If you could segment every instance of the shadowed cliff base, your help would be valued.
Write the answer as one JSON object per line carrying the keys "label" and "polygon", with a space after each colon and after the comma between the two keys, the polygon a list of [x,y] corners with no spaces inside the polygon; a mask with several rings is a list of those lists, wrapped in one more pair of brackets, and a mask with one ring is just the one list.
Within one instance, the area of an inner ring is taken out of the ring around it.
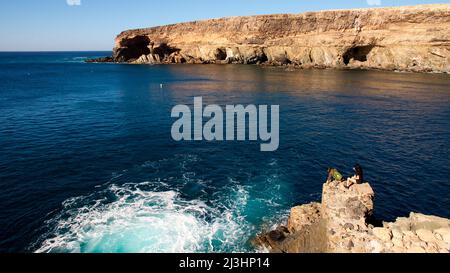
{"label": "shadowed cliff base", "polygon": [[302,68],[372,69],[421,72],[450,73],[450,4],[437,4],[406,7],[324,11],[299,14],[288,14],[222,18],[126,31],[117,36],[113,56],[114,62],[138,64],[166,64],[175,63],[216,64],[247,64],[290,65]]}

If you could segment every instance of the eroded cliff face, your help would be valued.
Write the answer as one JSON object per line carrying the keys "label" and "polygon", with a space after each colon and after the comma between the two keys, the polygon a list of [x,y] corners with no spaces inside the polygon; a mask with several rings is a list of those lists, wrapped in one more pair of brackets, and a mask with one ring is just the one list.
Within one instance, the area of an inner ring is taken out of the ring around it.
{"label": "eroded cliff face", "polygon": [[281,226],[270,232],[259,235],[255,241],[255,245],[262,246],[272,252],[299,253],[430,253],[450,253],[450,220],[443,218],[415,213],[411,213],[409,217],[398,218],[396,222],[389,223],[385,222],[375,228],[372,217],[374,209],[374,193],[369,183],[355,184],[347,189],[345,182],[333,181],[323,185],[322,203],[312,203],[292,208],[288,221],[286,226]]}
{"label": "eroded cliff face", "polygon": [[116,38],[113,60],[119,62],[146,64],[173,63],[223,63],[293,65],[301,67],[382,69],[388,70],[450,73],[450,4],[439,4],[407,7],[325,11],[293,14],[225,18],[177,24],[150,28],[125,31]]}

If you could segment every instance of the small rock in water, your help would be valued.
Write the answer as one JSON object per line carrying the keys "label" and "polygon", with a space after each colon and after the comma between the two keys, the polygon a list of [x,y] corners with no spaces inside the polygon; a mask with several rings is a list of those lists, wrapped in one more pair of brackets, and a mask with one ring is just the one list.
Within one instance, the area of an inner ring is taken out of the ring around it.
{"label": "small rock in water", "polygon": [[111,57],[102,57],[98,58],[90,59],[85,60],[86,63],[113,63],[114,61],[115,60]]}

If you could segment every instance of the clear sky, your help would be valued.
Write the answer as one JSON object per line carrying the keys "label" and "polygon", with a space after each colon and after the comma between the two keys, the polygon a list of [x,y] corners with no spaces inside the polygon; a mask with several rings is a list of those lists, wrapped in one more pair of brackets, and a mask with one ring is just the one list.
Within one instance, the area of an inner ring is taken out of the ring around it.
{"label": "clear sky", "polygon": [[0,15],[0,51],[36,51],[93,50],[112,50],[114,37],[123,30],[134,28],[147,27],[193,20],[232,16],[280,13],[300,13],[306,11],[314,11],[328,9],[339,9],[409,5],[439,3],[450,3],[450,0],[351,0],[345,1],[323,0],[170,0],[26,0],[5,0],[1,2]]}

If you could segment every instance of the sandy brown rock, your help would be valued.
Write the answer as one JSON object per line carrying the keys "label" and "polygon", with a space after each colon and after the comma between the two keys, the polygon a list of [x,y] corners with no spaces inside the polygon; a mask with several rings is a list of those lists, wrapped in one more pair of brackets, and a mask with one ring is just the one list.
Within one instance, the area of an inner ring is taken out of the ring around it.
{"label": "sandy brown rock", "polygon": [[276,65],[293,64],[300,67],[349,68],[375,69],[426,72],[450,72],[450,4],[437,4],[406,7],[324,11],[299,14],[288,14],[225,18],[177,24],[151,28],[126,31],[117,36],[114,52],[114,59],[118,62],[143,63],[149,64],[160,63],[213,63],[272,64]]}
{"label": "sandy brown rock", "polygon": [[303,230],[307,226],[309,226],[314,224],[321,220],[321,216],[320,212],[321,208],[321,203],[312,203],[306,205],[298,206],[291,209],[290,217],[289,218],[287,227],[289,231],[293,233],[297,231]]}
{"label": "sandy brown rock", "polygon": [[274,230],[257,236],[254,244],[270,249],[271,252],[284,253],[311,253],[325,252],[327,240],[325,225],[320,212],[321,208],[321,204],[317,203],[312,203],[310,204],[304,205],[292,208],[287,227],[281,226]]}
{"label": "sandy brown rock", "polygon": [[373,235],[379,239],[383,241],[387,242],[391,240],[393,236],[391,231],[389,229],[383,228],[374,228],[372,231]]}
{"label": "sandy brown rock", "polygon": [[309,252],[354,253],[450,253],[450,220],[443,218],[415,213],[411,213],[409,217],[402,217],[391,223],[385,222],[380,226],[374,228],[372,220],[374,193],[369,183],[355,184],[349,188],[345,186],[347,182],[335,181],[323,185],[322,203],[313,203],[292,208],[288,221],[287,228],[282,226],[274,231],[262,234],[257,237],[256,243],[265,247],[274,252],[299,253]]}

